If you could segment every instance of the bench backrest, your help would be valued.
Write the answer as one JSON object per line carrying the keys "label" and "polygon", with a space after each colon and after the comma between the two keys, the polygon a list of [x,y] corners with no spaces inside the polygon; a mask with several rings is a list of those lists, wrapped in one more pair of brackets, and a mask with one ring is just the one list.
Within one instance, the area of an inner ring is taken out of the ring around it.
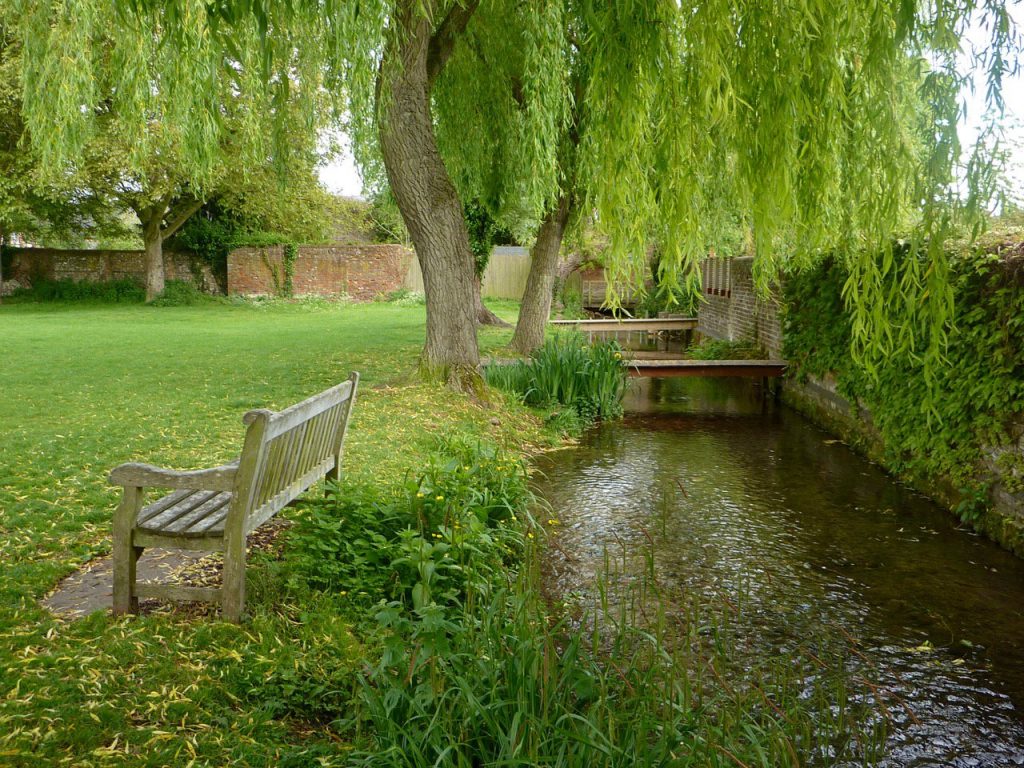
{"label": "bench backrest", "polygon": [[247,534],[275,514],[320,479],[329,475],[337,479],[340,470],[344,438],[357,389],[359,374],[354,372],[347,381],[276,413],[266,410],[249,411],[242,419],[248,427],[236,477],[233,500],[225,528]]}

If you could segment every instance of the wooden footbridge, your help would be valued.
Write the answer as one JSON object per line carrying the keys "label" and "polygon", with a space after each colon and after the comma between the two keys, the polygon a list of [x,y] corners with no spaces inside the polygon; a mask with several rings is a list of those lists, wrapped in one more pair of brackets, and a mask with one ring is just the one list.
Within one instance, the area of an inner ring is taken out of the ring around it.
{"label": "wooden footbridge", "polygon": [[[667,341],[665,351],[638,351],[625,353],[623,363],[629,367],[629,376],[634,378],[687,377],[738,377],[767,379],[781,377],[785,372],[788,363],[783,360],[697,360],[682,357],[681,353],[669,353]],[[669,333],[680,332],[690,333],[698,328],[697,317],[667,317],[646,319],[596,319],[551,321],[552,326],[567,328],[573,328],[586,335],[591,344],[598,337],[630,340],[631,334],[654,335],[667,339]]]}
{"label": "wooden footbridge", "polygon": [[626,356],[623,362],[629,367],[628,376],[635,378],[685,377],[716,377],[777,378],[782,376],[785,372],[787,365],[785,360],[723,360],[661,359],[640,358],[633,356]]}

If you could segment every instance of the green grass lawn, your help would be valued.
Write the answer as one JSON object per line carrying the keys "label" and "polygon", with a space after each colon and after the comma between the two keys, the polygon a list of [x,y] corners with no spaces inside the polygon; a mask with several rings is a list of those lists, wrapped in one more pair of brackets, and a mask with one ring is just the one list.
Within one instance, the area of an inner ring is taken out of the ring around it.
{"label": "green grass lawn", "polygon": [[[541,436],[535,418],[503,401],[491,409],[418,381],[414,371],[424,336],[424,308],[383,305],[268,304],[155,308],[142,306],[12,304],[0,309],[0,764],[156,765],[197,763],[267,765],[290,759],[301,765],[320,737],[272,719],[273,707],[251,705],[245,700],[246,681],[271,690],[282,663],[308,680],[329,659],[355,663],[360,649],[343,624],[321,616],[304,622],[294,610],[255,611],[252,623],[239,628],[183,611],[117,621],[101,614],[73,623],[60,622],[38,607],[38,600],[78,565],[110,550],[110,524],[119,489],[106,485],[106,473],[119,463],[135,459],[176,468],[199,468],[229,461],[241,447],[243,411],[258,407],[281,408],[340,381],[356,369],[363,377],[347,449],[347,471],[383,484],[398,482],[421,462],[439,434],[461,431],[514,446]],[[483,329],[479,335],[485,355],[509,340],[509,329]],[[492,307],[507,319],[515,318],[516,305],[501,302]]]}

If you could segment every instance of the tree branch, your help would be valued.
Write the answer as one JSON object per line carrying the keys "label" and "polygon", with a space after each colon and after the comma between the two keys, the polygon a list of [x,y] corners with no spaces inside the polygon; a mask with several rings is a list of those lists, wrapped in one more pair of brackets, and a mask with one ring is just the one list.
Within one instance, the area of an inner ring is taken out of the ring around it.
{"label": "tree branch", "polygon": [[457,1],[429,41],[427,64],[428,89],[432,89],[434,83],[452,54],[459,35],[463,33],[479,4],[479,0],[466,0],[463,6]]}
{"label": "tree branch", "polygon": [[161,232],[162,238],[169,238],[197,211],[203,206],[203,200],[192,200],[187,202],[183,202],[179,204],[176,210],[167,212],[168,222]]}

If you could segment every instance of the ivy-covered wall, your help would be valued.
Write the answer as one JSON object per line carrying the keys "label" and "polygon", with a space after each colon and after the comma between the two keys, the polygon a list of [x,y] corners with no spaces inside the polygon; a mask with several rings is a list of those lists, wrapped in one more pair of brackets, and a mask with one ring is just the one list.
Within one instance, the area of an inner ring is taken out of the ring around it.
{"label": "ivy-covered wall", "polygon": [[[841,296],[848,274],[838,262],[825,260],[814,269],[785,279],[783,290],[783,354],[790,363],[790,378],[783,395],[792,404],[844,436],[896,474],[954,509],[961,517],[1024,557],[1024,232],[1018,231],[990,237],[980,246],[951,253],[956,313],[946,349],[947,365],[926,368],[921,357],[894,344],[890,355],[858,362],[851,353],[851,319]],[[916,257],[905,249],[897,249],[896,260]]]}

